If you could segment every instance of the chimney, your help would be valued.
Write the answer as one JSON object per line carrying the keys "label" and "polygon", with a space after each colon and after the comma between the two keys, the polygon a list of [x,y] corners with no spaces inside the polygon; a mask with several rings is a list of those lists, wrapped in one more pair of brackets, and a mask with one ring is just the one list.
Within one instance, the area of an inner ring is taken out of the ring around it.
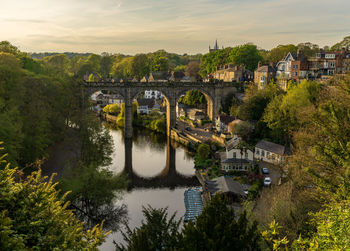
{"label": "chimney", "polygon": [[302,55],[302,52],[299,48],[297,51],[297,58],[299,61]]}

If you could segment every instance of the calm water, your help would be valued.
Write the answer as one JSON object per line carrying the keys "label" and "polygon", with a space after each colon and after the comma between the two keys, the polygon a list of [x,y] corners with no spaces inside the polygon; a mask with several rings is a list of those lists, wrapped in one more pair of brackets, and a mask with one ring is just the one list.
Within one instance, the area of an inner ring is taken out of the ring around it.
{"label": "calm water", "polygon": [[[122,131],[112,129],[111,134],[113,138],[115,149],[113,155],[113,163],[110,168],[116,173],[126,172],[129,176],[131,181],[129,189],[124,195],[122,201],[116,202],[126,204],[128,209],[129,226],[133,228],[140,225],[143,218],[142,213],[142,206],[150,205],[155,208],[168,207],[169,215],[177,211],[177,218],[181,217],[185,214],[184,197],[184,191],[189,187],[199,185],[195,175],[193,158],[188,154],[184,148],[177,144],[166,139],[166,137],[145,131],[134,131],[134,138],[131,140],[124,140]],[[100,248],[100,250],[114,250],[113,239],[117,242],[122,241],[122,236],[118,231],[109,235],[106,242]]]}

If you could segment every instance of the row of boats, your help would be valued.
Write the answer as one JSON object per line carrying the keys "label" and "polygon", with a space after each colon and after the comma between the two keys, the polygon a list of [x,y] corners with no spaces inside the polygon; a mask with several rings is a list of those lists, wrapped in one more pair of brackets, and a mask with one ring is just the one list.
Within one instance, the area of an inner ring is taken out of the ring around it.
{"label": "row of boats", "polygon": [[186,222],[191,221],[189,220],[195,221],[196,217],[198,217],[201,213],[203,209],[203,203],[201,195],[201,187],[194,187],[196,188],[191,188],[187,189],[184,193],[184,198],[185,206],[186,210],[184,218],[184,222]]}

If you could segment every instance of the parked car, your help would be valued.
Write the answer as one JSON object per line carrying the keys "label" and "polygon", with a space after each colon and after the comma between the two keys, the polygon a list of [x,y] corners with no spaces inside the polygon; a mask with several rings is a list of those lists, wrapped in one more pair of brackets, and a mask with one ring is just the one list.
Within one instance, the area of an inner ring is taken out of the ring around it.
{"label": "parked car", "polygon": [[269,174],[269,172],[268,168],[262,168],[262,173],[265,174]]}
{"label": "parked car", "polygon": [[264,186],[270,186],[271,184],[271,178],[269,177],[265,177],[264,182]]}

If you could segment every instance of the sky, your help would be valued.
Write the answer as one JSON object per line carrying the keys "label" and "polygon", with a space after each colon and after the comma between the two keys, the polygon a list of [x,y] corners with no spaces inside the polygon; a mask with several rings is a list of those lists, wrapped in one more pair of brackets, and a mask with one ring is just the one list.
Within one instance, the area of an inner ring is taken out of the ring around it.
{"label": "sky", "polygon": [[321,46],[332,45],[350,34],[350,0],[0,0],[0,41],[7,40],[25,52],[87,52],[100,53],[104,52],[130,54],[143,53],[164,49],[169,52],[194,54],[199,53],[207,53],[209,45],[213,46],[217,38],[220,47],[234,46],[250,42],[256,44],[259,48],[270,49],[280,44],[307,42],[317,43]]}

